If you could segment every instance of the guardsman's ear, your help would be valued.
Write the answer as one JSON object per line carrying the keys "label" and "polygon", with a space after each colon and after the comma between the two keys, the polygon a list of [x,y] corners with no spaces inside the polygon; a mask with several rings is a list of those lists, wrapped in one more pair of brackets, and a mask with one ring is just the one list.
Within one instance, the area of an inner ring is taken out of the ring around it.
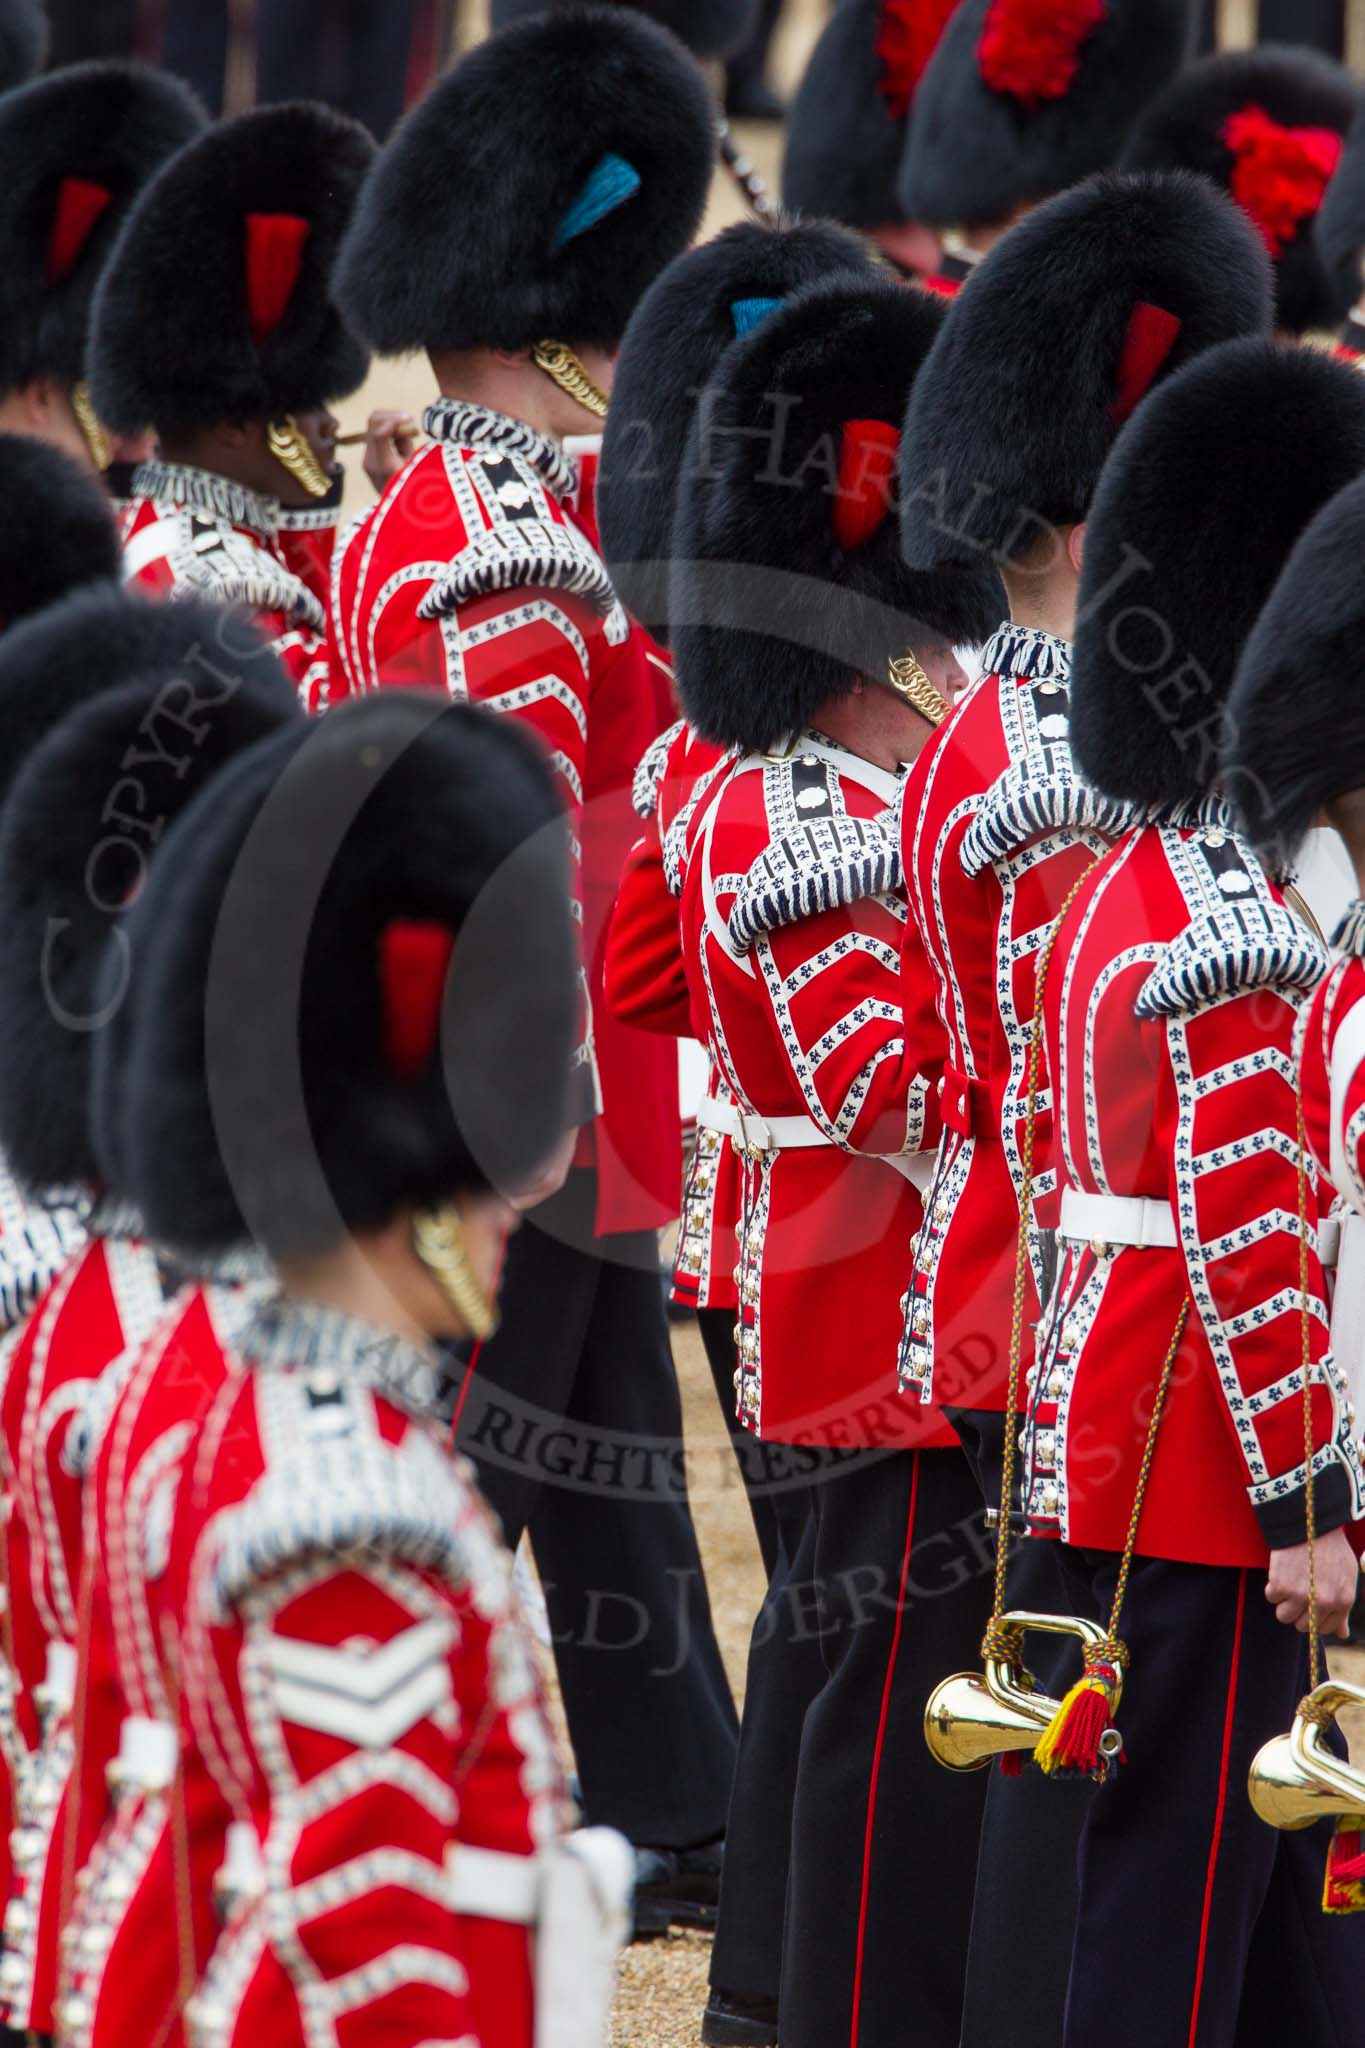
{"label": "guardsman's ear", "polygon": [[1067,554],[1074,572],[1079,575],[1081,570],[1084,550],[1086,524],[1082,522],[1069,529],[1066,542]]}

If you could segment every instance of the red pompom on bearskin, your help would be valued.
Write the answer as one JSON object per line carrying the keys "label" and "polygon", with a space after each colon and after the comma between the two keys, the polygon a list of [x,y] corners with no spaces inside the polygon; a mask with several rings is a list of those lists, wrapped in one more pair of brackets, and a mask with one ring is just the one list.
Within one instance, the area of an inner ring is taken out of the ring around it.
{"label": "red pompom on bearskin", "polygon": [[1333,129],[1286,127],[1276,122],[1260,106],[1250,105],[1229,116],[1221,135],[1234,160],[1229,182],[1231,194],[1256,225],[1273,258],[1279,259],[1303,223],[1316,215],[1343,148],[1343,137]]}
{"label": "red pompom on bearskin", "polygon": [[994,0],[987,13],[977,53],[982,79],[990,89],[1012,96],[1027,109],[1066,96],[1079,68],[1083,45],[1106,16],[1105,0]]}
{"label": "red pompom on bearskin", "polygon": [[958,0],[887,0],[880,13],[874,47],[881,71],[880,91],[890,114],[897,121],[907,117],[915,92]]}

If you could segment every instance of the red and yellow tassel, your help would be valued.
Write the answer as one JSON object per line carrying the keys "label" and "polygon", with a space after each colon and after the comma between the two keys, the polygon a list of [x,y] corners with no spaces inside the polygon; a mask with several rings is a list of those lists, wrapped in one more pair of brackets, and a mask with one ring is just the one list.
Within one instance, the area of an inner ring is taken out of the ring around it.
{"label": "red and yellow tassel", "polygon": [[1328,1913],[1345,1914],[1365,1910],[1365,1816],[1341,1816],[1337,1821],[1328,1855],[1322,1910]]}
{"label": "red and yellow tassel", "polygon": [[1068,1690],[1034,1752],[1034,1761],[1047,1776],[1086,1777],[1102,1784],[1123,1759],[1122,1751],[1103,1740],[1114,1727],[1114,1713],[1128,1656],[1127,1647],[1112,1636],[1086,1656],[1082,1677]]}

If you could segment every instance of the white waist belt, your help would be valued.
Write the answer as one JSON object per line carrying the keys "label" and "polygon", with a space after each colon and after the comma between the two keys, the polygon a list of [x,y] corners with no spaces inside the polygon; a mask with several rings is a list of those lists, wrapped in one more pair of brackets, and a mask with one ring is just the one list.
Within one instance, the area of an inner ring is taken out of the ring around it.
{"label": "white waist belt", "polygon": [[1176,1248],[1180,1242],[1174,1213],[1169,1203],[1145,1198],[1115,1197],[1065,1189],[1062,1196],[1060,1234],[1062,1239],[1101,1242],[1111,1245],[1142,1248]]}
{"label": "white waist belt", "polygon": [[[706,1097],[699,1103],[695,1120],[698,1128],[717,1132],[758,1154],[771,1155],[789,1149],[840,1148],[813,1119],[803,1114],[765,1118],[733,1104]],[[934,1179],[937,1153],[930,1151],[911,1154],[881,1155],[851,1153],[847,1156],[876,1158],[895,1169],[923,1193]]]}
{"label": "white waist belt", "polygon": [[529,1926],[536,1924],[539,1916],[542,1875],[538,1857],[486,1849],[459,1843],[447,1854],[446,1872],[450,1908],[458,1913]]}

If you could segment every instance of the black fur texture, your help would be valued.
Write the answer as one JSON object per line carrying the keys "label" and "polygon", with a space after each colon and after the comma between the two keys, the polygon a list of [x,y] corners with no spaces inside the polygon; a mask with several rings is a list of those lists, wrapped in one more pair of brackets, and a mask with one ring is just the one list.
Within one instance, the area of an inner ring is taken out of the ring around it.
{"label": "black fur texture", "polygon": [[1135,177],[1106,172],[1049,202],[1016,226],[978,266],[952,305],[942,334],[914,389],[902,444],[902,537],[908,560],[918,568],[984,553],[1001,562],[1021,561],[1045,541],[1050,528],[1082,521],[1117,428],[1114,410],[1124,343],[1135,306],[1149,303],[1177,316],[1182,324],[1156,384],[1211,344],[1268,330],[1272,306],[1268,258],[1253,227],[1227,197],[1189,174]]}
{"label": "black fur texture", "polygon": [[122,555],[109,499],[100,481],[62,450],[26,436],[0,433],[0,633],[84,583],[118,581]]}
{"label": "black fur texture", "polygon": [[[1151,103],[1129,137],[1121,164],[1126,170],[1196,170],[1227,190],[1235,160],[1222,135],[1228,117],[1247,106],[1257,106],[1282,126],[1331,129],[1344,136],[1362,102],[1359,88],[1346,68],[1317,53],[1274,46],[1206,58],[1191,67]],[[1296,335],[1332,320],[1334,299],[1315,241],[1313,217],[1307,217],[1275,262],[1277,325]]]}
{"label": "black fur texture", "polygon": [[1314,224],[1315,244],[1335,317],[1344,319],[1365,293],[1365,279],[1362,275],[1362,255],[1365,251],[1365,107],[1358,108],[1353,118],[1338,167],[1330,182]]}
{"label": "black fur texture", "polygon": [[1191,0],[1106,0],[1105,17],[1081,47],[1079,66],[1066,94],[1030,106],[986,86],[979,69],[978,50],[991,0],[963,0],[947,26],[918,88],[898,190],[906,217],[946,228],[995,225],[1007,219],[1017,205],[1036,203],[1115,163],[1139,111],[1179,70],[1190,49],[1193,30]]}
{"label": "black fur texture", "polygon": [[[546,1158],[564,1125],[576,1005],[566,849],[558,803],[535,745],[513,722],[421,693],[393,690],[340,707],[305,733],[276,736],[234,766],[173,829],[128,922],[131,945],[145,946],[123,1076],[97,1076],[97,1089],[120,1085],[128,1187],[156,1237],[191,1251],[214,1250],[252,1238],[277,1257],[322,1251],[348,1231],[382,1228],[404,1204],[429,1205],[468,1189],[517,1186]],[[443,1004],[440,1050],[414,1079],[399,1078],[383,1052],[379,939],[392,920],[441,922],[457,933]]]}
{"label": "black fur texture", "polygon": [[902,221],[904,214],[896,190],[897,175],[906,142],[907,121],[894,115],[882,93],[881,65],[875,47],[884,0],[841,0],[821,32],[789,111],[782,177],[782,199],[788,207],[868,229]]}
{"label": "black fur texture", "polygon": [[91,699],[144,675],[166,675],[189,669],[196,673],[274,674],[275,662],[246,615],[195,602],[158,603],[129,595],[116,585],[92,584],[19,621],[0,637],[0,808],[27,759],[52,729]]}
{"label": "black fur texture", "polygon": [[1076,762],[1091,783],[1109,795],[1165,810],[1199,799],[1213,789],[1226,736],[1226,705],[1238,656],[1296,540],[1323,504],[1365,468],[1365,380],[1352,368],[1316,351],[1251,339],[1211,351],[1174,378],[1133,417],[1105,467],[1086,532],[1073,672],[1071,735]]}
{"label": "black fur texture", "polygon": [[[698,58],[707,59],[728,57],[746,43],[752,31],[757,8],[754,0],[621,0],[671,32]],[[528,17],[582,4],[582,0],[533,0],[492,0],[490,12],[491,28],[495,33]]]}
{"label": "black fur texture", "polygon": [[1307,834],[1330,799],[1365,788],[1365,699],[1361,684],[1361,660],[1365,642],[1365,476],[1353,481],[1320,510],[1300,537],[1241,654],[1229,703],[1222,780],[1267,863],[1279,871],[1291,869]]}
{"label": "black fur texture", "polygon": [[24,83],[34,75],[44,60],[48,39],[47,26],[41,0],[0,0],[0,92],[6,92]]}
{"label": "black fur texture", "polygon": [[[97,697],[50,731],[26,762],[0,817],[0,1023],[7,1054],[0,1066],[0,1147],[16,1176],[33,1189],[100,1181],[87,1099],[94,1044],[112,1030],[139,960],[128,944],[126,904],[141,886],[165,829],[233,754],[283,723],[301,717],[296,694],[273,660],[264,658],[250,681],[200,675],[191,665],[140,663]],[[99,972],[106,951],[113,957],[114,981],[106,1001]]]}
{"label": "black fur texture", "polygon": [[[190,90],[169,75],[133,63],[95,62],[64,68],[0,99],[0,244],[4,249],[4,318],[0,322],[0,389],[15,389],[42,373],[73,383],[85,374],[87,345],[95,288],[132,204],[157,168],[204,127],[204,111]],[[68,274],[55,282],[47,276],[48,251],[61,181],[69,176],[103,185],[113,195]]]}
{"label": "black fur texture", "polygon": [[[567,8],[514,25],[466,54],[399,126],[366,183],[336,271],[337,296],[358,330],[382,354],[492,347],[518,351],[545,339],[615,348],[639,297],[666,264],[689,245],[702,216],[714,161],[716,108],[709,86],[693,59],[667,32],[624,7]],[[599,163],[608,153],[622,157],[641,177],[636,193],[584,232],[557,247],[554,234]]]}
{"label": "black fur texture", "polygon": [[687,716],[703,735],[723,745],[763,751],[804,728],[822,702],[848,692],[860,676],[885,681],[889,659],[929,640],[981,641],[1001,617],[1005,600],[990,566],[923,575],[909,570],[901,557],[894,502],[873,538],[845,553],[834,529],[839,453],[844,425],[852,419],[899,423],[913,379],[944,319],[943,301],[878,274],[853,273],[801,292],[723,357],[706,391],[697,420],[698,461],[690,464],[680,488],[670,602],[678,693]]}
{"label": "black fur texture", "polygon": [[628,324],[617,363],[597,480],[596,505],[602,550],[621,601],[657,638],[666,639],[668,580],[675,498],[699,395],[723,353],[736,340],[735,303],[755,299],[786,299],[795,291],[837,271],[872,267],[872,258],[860,239],[827,221],[769,223],[750,220],[731,227],[710,241],[676,258],[647,291]]}
{"label": "black fur texture", "polygon": [[[318,104],[272,105],[217,124],[163,168],[132,211],[101,282],[95,303],[91,369],[92,392],[98,413],[115,431],[130,433],[151,424],[166,433],[221,423],[271,419],[306,410],[356,390],[368,372],[368,352],[347,327],[329,293],[331,266],[375,146],[363,126]],[[245,223],[248,213],[297,214],[310,222],[300,276],[279,326],[258,348],[251,331],[245,285]]]}

